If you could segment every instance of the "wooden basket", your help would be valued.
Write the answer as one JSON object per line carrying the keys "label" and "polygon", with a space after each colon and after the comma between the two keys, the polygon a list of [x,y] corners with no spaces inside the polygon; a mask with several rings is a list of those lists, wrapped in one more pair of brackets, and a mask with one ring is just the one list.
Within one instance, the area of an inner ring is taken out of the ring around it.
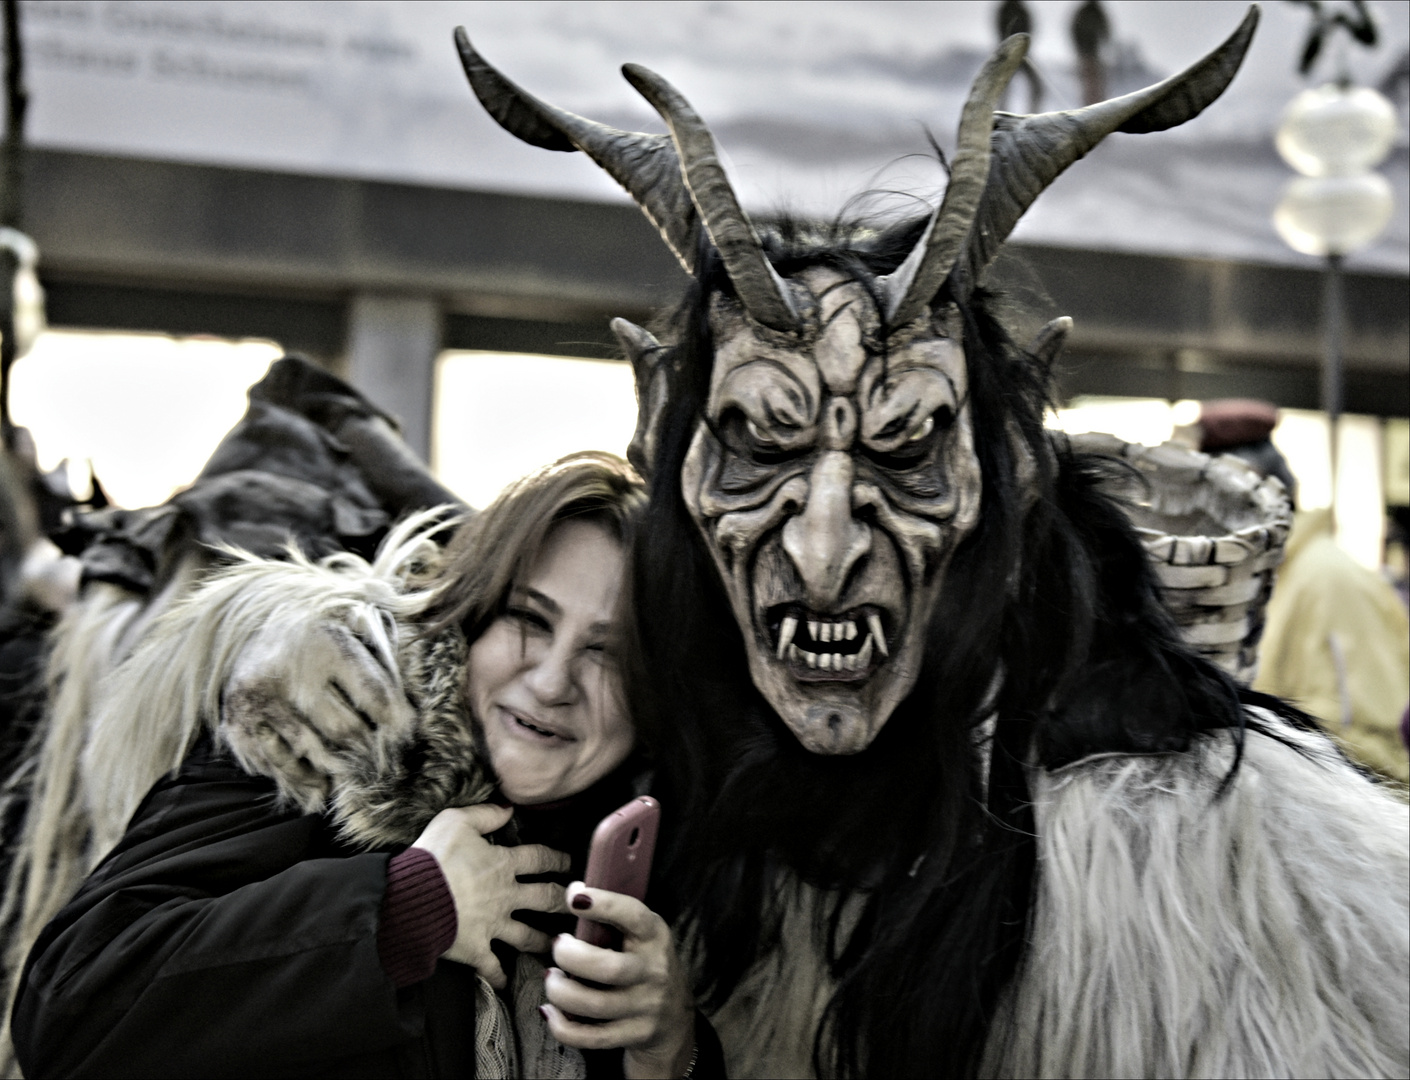
{"label": "wooden basket", "polygon": [[1092,433],[1072,437],[1073,449],[1116,456],[1132,464],[1147,481],[1146,489],[1134,482],[1119,490],[1161,583],[1163,595],[1188,644],[1246,685],[1254,679],[1266,608],[1292,522],[1292,504],[1280,480],[1263,476],[1242,460],[1230,455],[1211,456],[1172,442],[1153,447],[1127,443],[1111,435]]}

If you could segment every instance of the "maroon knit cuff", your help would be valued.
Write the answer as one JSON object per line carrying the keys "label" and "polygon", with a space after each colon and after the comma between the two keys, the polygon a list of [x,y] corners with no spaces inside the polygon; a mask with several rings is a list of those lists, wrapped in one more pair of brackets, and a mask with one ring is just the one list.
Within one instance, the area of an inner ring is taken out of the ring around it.
{"label": "maroon knit cuff", "polygon": [[388,860],[387,879],[377,936],[378,954],[382,967],[395,986],[401,988],[424,980],[433,973],[437,959],[454,943],[458,924],[452,896],[438,861],[428,850],[412,847]]}

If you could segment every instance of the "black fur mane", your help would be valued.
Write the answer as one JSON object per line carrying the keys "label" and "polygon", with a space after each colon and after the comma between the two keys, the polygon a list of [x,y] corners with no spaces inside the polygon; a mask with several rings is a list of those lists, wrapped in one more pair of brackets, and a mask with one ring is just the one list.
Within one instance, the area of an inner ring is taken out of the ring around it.
{"label": "black fur mane", "polygon": [[[1181,751],[1202,732],[1232,727],[1241,741],[1243,714],[1233,682],[1184,647],[1161,603],[1143,551],[1120,507],[1101,490],[1114,464],[1075,453],[1043,427],[1051,373],[1012,342],[994,314],[1001,302],[981,289],[962,304],[975,436],[984,483],[980,524],[955,553],[930,629],[920,682],[863,754],[834,758],[805,752],[750,683],[741,639],[712,563],[679,495],[680,466],[705,404],[713,346],[706,314],[712,293],[732,291],[717,257],[705,250],[695,285],[660,331],[669,345],[670,411],[654,463],[650,509],[632,565],[638,635],[630,680],[634,712],[659,752],[658,784],[668,820],[654,903],[687,921],[704,943],[699,991],[706,1006],[722,1004],[754,961],[777,943],[781,874],[861,899],[861,917],[850,937],[838,932],[840,903],[823,927],[838,988],[815,1051],[818,1072],[852,1075],[970,1075],[976,1071],[998,997],[1022,960],[1030,914],[1036,854],[1026,763],[1053,768],[1099,752]],[[841,223],[825,230],[784,223],[767,240],[771,260],[785,277],[822,263],[865,282],[898,266],[923,228],[923,219],[875,233]],[[1037,501],[1020,481],[1012,424],[1036,469]],[[998,714],[987,778],[975,738],[990,712]]]}

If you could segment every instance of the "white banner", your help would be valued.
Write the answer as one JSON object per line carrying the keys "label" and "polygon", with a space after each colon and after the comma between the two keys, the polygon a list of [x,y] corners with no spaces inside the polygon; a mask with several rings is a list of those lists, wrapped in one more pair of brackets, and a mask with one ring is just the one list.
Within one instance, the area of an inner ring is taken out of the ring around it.
{"label": "white banner", "polygon": [[[580,155],[552,154],[517,143],[488,120],[466,86],[451,40],[452,27],[463,23],[486,56],[526,88],[563,107],[621,126],[660,130],[654,115],[617,74],[623,61],[644,62],[675,82],[716,129],[748,206],[833,215],[856,193],[882,188],[935,196],[944,184],[923,129],[950,145],[968,82],[997,38],[993,2],[909,3],[500,3],[321,0],[25,0],[23,14],[32,98],[30,134],[37,145],[92,152],[459,187],[600,199],[622,198],[614,185]],[[1117,135],[1055,185],[1023,223],[1017,236],[1034,241],[1278,261],[1306,261],[1284,248],[1267,220],[1288,172],[1271,150],[1271,134],[1283,107],[1301,85],[1294,68],[1309,16],[1293,4],[1268,3],[1247,63],[1225,98],[1184,129],[1138,139]],[[1234,28],[1246,7],[1242,0],[1112,1],[1108,92],[1118,94],[1165,76],[1198,58]],[[1069,21],[1076,4],[1030,2],[1034,17],[1034,56],[1045,83],[1044,109],[1079,105]],[[1403,272],[1410,268],[1404,139],[1386,170],[1398,192],[1397,217],[1381,242],[1357,261]],[[1362,81],[1379,82],[1407,47],[1410,5],[1379,5],[1384,43],[1375,53],[1351,49],[1352,70]],[[1028,85],[1019,78],[1008,107],[1027,110]]]}

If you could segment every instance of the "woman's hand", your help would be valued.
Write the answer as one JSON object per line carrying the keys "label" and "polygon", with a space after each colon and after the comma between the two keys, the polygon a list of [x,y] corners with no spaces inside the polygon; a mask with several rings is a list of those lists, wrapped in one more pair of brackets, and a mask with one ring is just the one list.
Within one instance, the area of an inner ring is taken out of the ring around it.
{"label": "woman's hand", "polygon": [[471,807],[445,809],[435,816],[412,846],[427,850],[436,858],[450,888],[458,920],[456,940],[444,957],[471,966],[498,990],[507,986],[507,979],[489,944],[498,939],[524,952],[545,953],[549,947],[549,936],[511,917],[516,909],[562,914],[566,909],[563,887],[550,882],[520,883],[517,876],[567,872],[571,863],[567,855],[539,845],[503,847],[493,845],[484,837],[504,826],[512,816],[512,808],[483,804]]}
{"label": "woman's hand", "polygon": [[[546,993],[550,1004],[543,1007],[551,1032],[562,1043],[582,1049],[625,1048],[624,1071],[627,1078],[681,1077],[688,1067],[694,1043],[694,1003],[666,921],[635,898],[574,883],[567,890],[573,912],[616,927],[624,935],[622,952],[596,947],[564,933],[555,940],[552,953],[557,966],[546,973]],[[568,1019],[569,1015],[605,1021],[594,1025]],[[603,986],[599,989],[574,980],[586,980]]]}

